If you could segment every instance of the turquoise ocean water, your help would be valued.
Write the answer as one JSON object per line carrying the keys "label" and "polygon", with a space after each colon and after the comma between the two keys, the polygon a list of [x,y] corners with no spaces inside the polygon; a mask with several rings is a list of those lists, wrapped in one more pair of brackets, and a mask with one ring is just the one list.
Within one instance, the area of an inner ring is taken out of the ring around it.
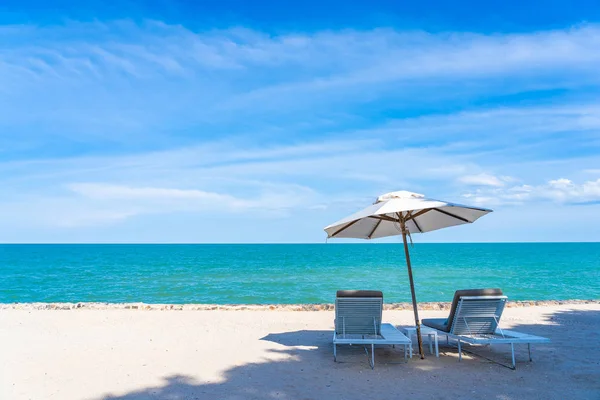
{"label": "turquoise ocean water", "polygon": [[[0,245],[0,303],[23,302],[116,302],[251,304],[262,303],[332,303],[337,289],[378,289],[384,292],[386,302],[410,302],[410,294],[402,244],[295,244],[225,245]],[[501,287],[512,300],[579,299],[600,299],[600,243],[505,243],[501,244],[415,244],[411,250],[418,301],[450,301],[455,289],[481,287]]]}

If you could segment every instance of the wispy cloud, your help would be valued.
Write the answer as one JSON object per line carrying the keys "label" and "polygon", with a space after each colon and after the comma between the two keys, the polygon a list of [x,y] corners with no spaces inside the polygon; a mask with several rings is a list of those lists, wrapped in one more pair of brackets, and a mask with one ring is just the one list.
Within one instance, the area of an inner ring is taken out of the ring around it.
{"label": "wispy cloud", "polygon": [[[86,137],[111,142],[139,143],[141,137],[154,143],[167,136],[182,138],[190,128],[241,133],[241,125],[235,116],[260,116],[259,120],[246,123],[260,129],[281,125],[281,118],[300,124],[310,114],[313,125],[340,124],[352,111],[345,107],[369,103],[375,98],[387,98],[427,104],[447,101],[449,94],[473,92],[470,96],[479,97],[493,87],[501,94],[510,85],[510,93],[528,87],[549,89],[600,83],[595,67],[600,61],[600,27],[591,24],[563,30],[501,35],[490,35],[457,33],[431,34],[415,31],[404,32],[391,29],[324,31],[312,33],[287,33],[275,35],[244,28],[198,31],[156,21],[116,21],[85,23],[70,22],[59,26],[18,26],[0,31],[3,47],[0,53],[0,86],[5,94],[0,96],[0,125],[20,127],[25,116],[31,129],[44,125],[49,134],[83,142]],[[579,119],[583,127],[598,124],[597,110],[593,116]],[[473,114],[473,125],[495,116]],[[506,123],[521,117],[509,109],[505,116]],[[570,116],[556,115],[559,121]],[[466,84],[484,80],[484,84]]]}
{"label": "wispy cloud", "polygon": [[505,183],[514,179],[510,177],[497,177],[493,175],[485,173],[481,173],[474,175],[467,175],[459,177],[458,180],[461,183],[469,185],[478,186],[484,186],[501,187],[505,185]]}
{"label": "wispy cloud", "polygon": [[[114,223],[141,215],[190,212],[199,213],[243,213],[251,211],[254,215],[267,214],[273,217],[286,218],[293,212],[300,210],[324,210],[335,206],[345,210],[351,210],[364,202],[370,202],[377,193],[396,189],[400,186],[418,187],[441,177],[434,171],[424,170],[402,180],[396,172],[409,169],[415,163],[430,159],[431,165],[443,165],[457,162],[434,150],[408,149],[404,150],[386,149],[385,143],[360,140],[310,142],[267,149],[250,147],[242,151],[238,142],[227,144],[221,142],[202,146],[125,156],[81,157],[66,159],[4,163],[0,168],[0,181],[10,195],[4,198],[4,210],[14,210],[14,202],[36,208],[42,199],[47,199],[45,210],[51,215],[62,215],[62,218],[46,220],[50,223],[68,224]],[[78,209],[86,209],[90,218],[80,218],[86,213],[82,211],[73,216],[69,215],[75,202]],[[32,216],[22,210],[18,213],[24,221]]]}
{"label": "wispy cloud", "polygon": [[588,204],[600,202],[600,179],[580,183],[576,183],[568,179],[562,178],[551,180],[544,184],[535,186],[533,185],[525,185],[513,186],[505,188],[481,189],[464,194],[464,197],[478,204],[499,205],[516,205],[530,202],[549,201],[562,204]]}
{"label": "wispy cloud", "polygon": [[60,221],[71,221],[71,225],[95,223],[113,223],[140,215],[191,212],[199,213],[234,212],[262,209],[272,215],[287,217],[289,209],[319,210],[337,208],[342,212],[355,210],[357,205],[368,204],[376,194],[399,189],[409,189],[458,201],[455,182],[460,186],[482,186],[479,190],[468,192],[469,198],[476,203],[489,206],[510,202],[515,203],[535,198],[513,184],[519,179],[513,177],[523,173],[522,165],[515,170],[491,166],[502,174],[489,174],[488,157],[474,158],[472,151],[455,152],[454,145],[420,147],[418,143],[402,148],[385,140],[391,134],[384,129],[384,133],[369,140],[363,138],[363,132],[343,140],[312,140],[286,145],[272,145],[267,148],[248,144],[247,139],[222,141],[187,147],[119,156],[94,156],[12,162],[0,164],[0,180],[9,195],[7,201],[18,199],[28,204],[32,196],[49,196],[47,187],[52,187],[52,201],[48,203],[61,210],[53,213],[68,215],[71,203],[76,202],[95,218],[65,217]]}
{"label": "wispy cloud", "polygon": [[142,187],[134,187],[93,183],[75,183],[68,185],[69,189],[79,194],[89,198],[106,200],[133,199],[140,199],[177,200],[181,199],[186,200],[191,200],[208,201],[222,205],[224,201],[235,206],[244,206],[243,202],[230,196],[193,189],[189,190],[166,188]]}
{"label": "wispy cloud", "polygon": [[[369,134],[376,132],[383,136],[396,137],[405,142],[427,144],[450,144],[458,151],[465,150],[471,152],[474,148],[508,150],[505,146],[510,145],[513,151],[517,145],[522,149],[529,147],[553,147],[558,144],[564,149],[591,144],[597,146],[596,141],[600,133],[600,104],[595,103],[579,104],[556,104],[541,106],[497,107],[448,113],[436,113],[423,116],[391,120],[386,125],[369,130]],[[565,133],[576,134],[577,138],[575,141]],[[470,143],[469,147],[464,147],[464,143]]]}
{"label": "wispy cloud", "polygon": [[313,72],[347,72],[341,78],[311,81],[318,86],[373,82],[406,77],[441,75],[502,73],[534,69],[538,72],[558,68],[573,68],[579,70],[590,68],[600,59],[597,51],[600,44],[600,29],[593,24],[562,30],[502,35],[486,35],[471,33],[430,34],[417,31],[405,32],[389,29],[328,31],[312,33],[291,33],[272,35],[250,29],[236,28],[221,30],[194,31],[179,25],[171,25],[156,21],[135,22],[123,20],[114,22],[71,23],[61,26],[18,26],[0,31],[0,35],[8,45],[3,58],[6,68],[15,67],[17,72],[27,71],[36,76],[47,74],[63,77],[72,77],[74,72],[86,75],[93,71],[105,73],[123,73],[139,78],[155,74],[191,72],[201,69],[241,70],[259,66],[271,68],[297,66],[309,69]]}
{"label": "wispy cloud", "polygon": [[[590,24],[557,30],[513,34],[437,33],[383,29],[269,33],[243,27],[200,31],[156,21],[67,22],[61,25],[0,27],[0,179],[3,189],[0,218],[14,226],[77,229],[87,226],[122,226],[153,217],[164,222],[180,216],[202,216],[204,221],[217,214],[224,221],[264,218],[315,229],[361,207],[382,192],[406,189],[456,201],[463,192],[469,200],[486,206],[543,202],[550,207],[598,201],[595,177],[600,140],[600,106],[595,97],[600,83],[600,25]],[[565,175],[571,180],[552,179]]]}
{"label": "wispy cloud", "polygon": [[6,223],[21,226],[44,228],[78,228],[90,226],[104,226],[118,224],[126,220],[151,215],[167,215],[186,214],[203,215],[207,217],[220,216],[225,222],[250,212],[256,218],[289,218],[291,213],[309,210],[323,210],[326,206],[318,203],[324,199],[311,189],[297,185],[275,184],[263,184],[258,192],[229,188],[230,192],[243,192],[239,196],[196,189],[185,189],[170,187],[157,187],[121,185],[108,183],[67,183],[66,190],[59,193],[22,194],[15,199],[7,199],[2,202],[0,214]]}
{"label": "wispy cloud", "polygon": [[309,188],[296,185],[281,185],[270,190],[265,190],[257,196],[236,197],[232,195],[201,190],[158,187],[138,187],[100,183],[74,183],[68,185],[68,189],[83,197],[108,204],[113,202],[113,206],[119,207],[125,201],[137,207],[139,213],[165,213],[182,211],[239,212],[255,210],[267,213],[274,211],[278,212],[306,206],[307,202],[314,201],[315,193]]}

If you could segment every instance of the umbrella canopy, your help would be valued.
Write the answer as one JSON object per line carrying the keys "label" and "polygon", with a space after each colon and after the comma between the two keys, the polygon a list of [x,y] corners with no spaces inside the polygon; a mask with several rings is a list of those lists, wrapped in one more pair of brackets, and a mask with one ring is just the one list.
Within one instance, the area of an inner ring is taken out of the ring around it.
{"label": "umbrella canopy", "polygon": [[373,239],[402,234],[401,221],[405,221],[407,233],[422,233],[462,224],[471,223],[492,210],[425,198],[425,195],[404,191],[396,191],[379,196],[374,204],[358,212],[340,220],[326,227],[325,230],[329,238],[350,238]]}
{"label": "umbrella canopy", "polygon": [[407,235],[432,231],[444,228],[473,222],[482,216],[492,211],[484,208],[474,207],[427,198],[421,194],[404,191],[396,191],[379,196],[374,204],[362,210],[324,228],[329,238],[351,238],[372,239],[398,235],[402,235],[403,239],[417,333],[419,351],[423,359],[422,342],[418,312],[409,252],[407,242]]}

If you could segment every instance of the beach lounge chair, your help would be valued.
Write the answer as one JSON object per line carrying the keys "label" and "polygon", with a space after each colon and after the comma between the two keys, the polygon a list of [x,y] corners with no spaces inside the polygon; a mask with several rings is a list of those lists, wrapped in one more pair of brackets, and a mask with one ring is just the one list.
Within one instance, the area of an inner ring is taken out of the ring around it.
{"label": "beach lounge chair", "polygon": [[375,345],[404,345],[405,360],[411,340],[390,324],[382,324],[383,295],[381,291],[349,290],[337,291],[335,306],[335,328],[333,336],[334,359],[337,363],[337,345],[343,344],[350,345],[364,345],[368,356],[368,351],[366,346],[370,345],[371,349],[370,366],[374,369],[374,351]]}
{"label": "beach lounge chair", "polygon": [[462,358],[461,343],[476,345],[510,344],[512,356],[512,369],[516,368],[514,348],[515,344],[528,344],[529,359],[531,362],[531,343],[550,343],[549,339],[508,330],[504,330],[499,327],[500,319],[507,300],[500,289],[479,289],[459,290],[455,292],[448,319],[423,319],[422,324],[438,331],[438,336],[441,335],[457,340],[459,356],[459,362]]}

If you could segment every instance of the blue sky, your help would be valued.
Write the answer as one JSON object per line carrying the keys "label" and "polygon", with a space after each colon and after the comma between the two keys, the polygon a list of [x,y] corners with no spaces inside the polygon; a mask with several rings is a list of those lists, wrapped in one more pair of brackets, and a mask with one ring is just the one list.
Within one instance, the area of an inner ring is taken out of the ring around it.
{"label": "blue sky", "polygon": [[496,211],[473,224],[414,237],[416,241],[600,241],[600,6],[589,1],[482,4],[478,2],[344,2],[260,2],[225,1],[181,2],[169,1],[73,2],[7,1],[0,8],[0,242],[323,242],[324,226],[370,204],[379,194],[395,190],[410,190],[441,199],[492,208]]}

